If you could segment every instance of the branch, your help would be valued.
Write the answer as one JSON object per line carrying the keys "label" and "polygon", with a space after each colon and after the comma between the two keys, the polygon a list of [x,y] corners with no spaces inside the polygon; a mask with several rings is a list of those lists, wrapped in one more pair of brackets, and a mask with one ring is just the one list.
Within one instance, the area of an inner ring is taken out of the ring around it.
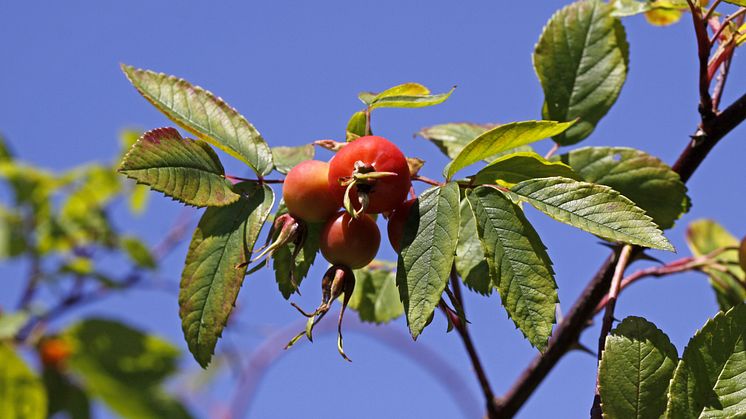
{"label": "branch", "polygon": [[696,36],[699,66],[699,89],[700,101],[699,110],[703,123],[714,118],[715,114],[712,100],[709,90],[711,80],[708,69],[711,46],[710,39],[707,30],[707,20],[703,18],[702,12],[701,8],[695,5],[691,0],[687,0],[691,13]]}
{"label": "branch", "polygon": [[[513,417],[565,353],[569,351],[577,341],[582,331],[593,316],[597,305],[604,297],[609,289],[619,249],[609,256],[575,302],[569,313],[557,327],[546,351],[534,359],[519,377],[499,403],[498,417]],[[677,173],[685,184],[715,145],[746,118],[746,93],[708,123],[698,130],[700,137],[687,145],[672,168]],[[630,257],[633,261],[640,253],[641,248],[633,247]]]}

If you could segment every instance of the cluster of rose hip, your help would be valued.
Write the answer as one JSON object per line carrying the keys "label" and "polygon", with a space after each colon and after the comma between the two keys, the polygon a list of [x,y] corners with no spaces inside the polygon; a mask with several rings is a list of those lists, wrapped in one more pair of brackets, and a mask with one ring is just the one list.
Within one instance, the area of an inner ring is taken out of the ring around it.
{"label": "cluster of rose hip", "polygon": [[[381,214],[388,218],[388,235],[393,249],[399,251],[405,222],[413,200],[405,201],[411,189],[411,179],[409,165],[403,153],[391,142],[379,136],[364,136],[344,145],[328,163],[316,160],[304,161],[290,170],[283,183],[283,197],[288,213],[277,218],[274,225],[275,242],[264,252],[292,242],[295,246],[295,257],[301,250],[306,237],[308,223],[324,223],[321,233],[319,247],[324,258],[332,265],[322,279],[322,303],[313,313],[306,313],[294,304],[309,320],[307,328],[289,343],[288,348],[305,334],[310,340],[312,327],[324,316],[333,301],[343,295],[343,307],[340,313],[338,348],[343,357],[348,360],[342,349],[341,324],[344,310],[354,289],[355,279],[352,270],[364,267],[374,259],[379,249],[381,236],[373,214]],[[291,280],[296,284],[291,272]]]}

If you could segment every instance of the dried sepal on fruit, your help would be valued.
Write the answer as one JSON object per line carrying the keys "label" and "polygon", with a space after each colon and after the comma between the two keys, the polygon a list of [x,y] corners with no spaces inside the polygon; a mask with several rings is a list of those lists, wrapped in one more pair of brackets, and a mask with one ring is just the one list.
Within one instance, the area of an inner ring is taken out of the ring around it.
{"label": "dried sepal on fruit", "polygon": [[343,317],[355,286],[355,277],[353,272],[349,267],[342,265],[334,265],[327,270],[322,279],[322,299],[320,304],[313,312],[309,313],[300,308],[296,303],[290,303],[303,315],[309,318],[305,329],[296,335],[285,347],[287,350],[305,335],[311,343],[313,340],[312,332],[314,327],[326,314],[330,309],[333,302],[341,296],[343,296],[342,305],[338,320],[338,337],[337,344],[338,350],[343,359],[351,362],[351,360],[345,353],[343,348],[342,325]]}

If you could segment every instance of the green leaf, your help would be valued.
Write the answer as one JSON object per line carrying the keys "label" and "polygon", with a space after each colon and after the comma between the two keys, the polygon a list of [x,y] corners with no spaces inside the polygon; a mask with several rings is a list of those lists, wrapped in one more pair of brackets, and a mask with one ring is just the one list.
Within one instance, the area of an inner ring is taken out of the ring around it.
{"label": "green leaf", "polygon": [[404,312],[404,308],[400,300],[396,285],[396,274],[388,269],[376,269],[365,268],[354,271],[355,287],[349,302],[349,307],[357,311],[361,321],[379,324],[387,323],[401,316]]}
{"label": "green leaf", "polygon": [[202,367],[206,367],[209,363],[218,339],[221,335],[238,296],[256,240],[274,202],[274,195],[269,187],[246,182],[236,185],[236,191],[243,195],[237,202],[225,207],[211,207],[206,210],[195,231],[188,251],[180,285],[179,304],[183,330],[189,349]]}
{"label": "green leaf", "polygon": [[240,114],[221,99],[213,94],[182,79],[160,73],[139,69],[126,65],[122,65],[122,70],[137,90],[150,102],[170,119],[199,138],[217,147],[248,165],[261,177],[267,174],[273,169],[272,154],[270,148],[257,130]]}
{"label": "green leaf", "polygon": [[372,110],[378,108],[415,108],[431,106],[439,104],[447,100],[455,89],[455,87],[446,93],[432,95],[429,89],[422,85],[417,83],[405,83],[388,89],[375,95],[367,92],[361,93],[358,97]]}
{"label": "green leaf", "polygon": [[478,235],[476,221],[473,211],[468,199],[462,199],[460,205],[460,226],[458,240],[458,244],[456,250],[455,263],[456,269],[463,281],[470,289],[483,295],[487,295],[491,294],[494,285],[490,277],[489,266],[485,258],[485,253]]}
{"label": "green leaf", "polygon": [[126,236],[121,238],[121,245],[131,260],[139,267],[148,269],[152,269],[156,268],[157,264],[149,248],[139,239],[133,236]]}
{"label": "green leaf", "polygon": [[44,368],[42,375],[44,384],[48,397],[48,418],[58,413],[66,413],[69,419],[88,419],[91,417],[90,410],[90,403],[88,397],[82,389],[68,379],[68,377],[55,369],[51,368]]}
{"label": "green leaf", "polygon": [[445,167],[444,176],[449,179],[458,171],[472,164],[508,150],[535,142],[558,134],[566,130],[573,125],[575,121],[563,123],[548,121],[524,121],[501,125],[485,132],[467,144],[455,158]]}
{"label": "green leaf", "polygon": [[443,186],[432,188],[424,192],[412,206],[404,229],[400,254],[398,260],[397,275],[396,279],[401,300],[404,305],[411,336],[416,339],[429,322],[430,318],[438,304],[449,279],[453,263],[458,240],[459,216],[459,186],[453,182]]}
{"label": "green leaf", "polygon": [[41,381],[9,345],[0,343],[0,417],[11,419],[46,419],[47,407],[47,396]]}
{"label": "green leaf", "polygon": [[517,152],[502,157],[495,160],[479,171],[474,177],[472,183],[476,185],[485,184],[493,184],[499,181],[500,184],[509,187],[525,180],[537,178],[554,177],[556,176],[579,180],[579,176],[567,164],[556,162],[550,162],[534,152]]}
{"label": "green leaf", "polygon": [[112,410],[123,417],[140,418],[188,418],[189,415],[181,404],[163,390],[162,386],[165,380],[177,371],[179,353],[175,346],[159,337],[147,335],[140,331],[115,321],[94,318],[85,320],[70,327],[61,337],[71,344],[72,354],[67,361],[70,371],[76,374],[87,393],[102,400]]}
{"label": "green leaf", "polygon": [[0,135],[0,162],[9,162],[13,160],[15,156],[7,142],[4,136]]}
{"label": "green leaf", "polygon": [[230,182],[225,179],[223,167],[218,157],[209,145],[205,141],[184,139],[174,128],[159,128],[147,132],[139,139],[125,157],[118,171],[140,183],[149,185],[151,189],[155,190],[186,204],[197,206],[225,206],[238,200],[238,195],[232,191]]}
{"label": "green leaf", "polygon": [[293,147],[273,147],[272,150],[274,164],[277,171],[283,174],[286,174],[295,166],[304,161],[313,159],[315,152],[314,146],[310,144]]}
{"label": "green leaf", "polygon": [[612,0],[610,3],[613,8],[612,15],[616,17],[625,17],[637,15],[649,11],[651,8],[652,3],[649,1],[627,0]]}
{"label": "green leaf", "polygon": [[647,215],[631,201],[616,191],[606,186],[576,181],[569,179],[556,177],[523,181],[510,190],[520,200],[525,201],[556,220],[586,231],[605,239],[657,249],[674,251],[673,247],[663,234]]}
{"label": "green leaf", "polygon": [[134,214],[142,214],[144,211],[147,205],[149,197],[149,188],[145,185],[139,184],[135,184],[129,191],[129,198],[128,202],[130,211]]}
{"label": "green leaf", "polygon": [[544,90],[545,97],[542,113],[543,118],[548,120],[567,121],[580,118],[579,122],[565,132],[554,136],[554,140],[561,145],[575,144],[587,137],[615,102],[625,81],[628,68],[629,50],[623,25],[612,14],[615,8],[599,0],[586,0],[573,3],[559,11],[548,22],[536,46],[533,59],[535,69]]}
{"label": "green leaf", "polygon": [[689,209],[689,200],[686,187],[680,179],[679,175],[659,159],[641,151],[629,148],[617,147],[587,147],[574,150],[556,158],[572,167],[584,181],[609,186],[631,200],[642,209],[663,229],[669,229],[679,217]]}
{"label": "green leaf", "polygon": [[603,414],[605,418],[661,418],[665,411],[667,400],[666,393],[678,361],[677,351],[666,335],[653,324],[642,318],[633,316],[626,318],[608,335],[599,368],[599,389],[601,396]]}
{"label": "green leaf", "polygon": [[358,138],[364,136],[368,134],[369,125],[368,120],[369,116],[368,112],[364,111],[359,111],[354,113],[348,122],[346,130],[346,141],[348,142],[353,141]]}
{"label": "green leaf", "polygon": [[428,140],[435,144],[445,155],[452,159],[456,157],[467,144],[489,129],[496,127],[490,124],[460,123],[448,123],[425,128],[419,131],[416,135]]}
{"label": "green leaf", "polygon": [[[276,250],[272,256],[276,282],[280,291],[285,299],[289,299],[290,296],[298,290],[297,287],[307,275],[310,268],[314,262],[316,256],[319,251],[321,230],[323,229],[324,223],[307,223],[307,235],[300,252],[293,263],[292,255],[296,246],[291,243]],[[294,269],[294,278],[296,283],[294,286],[291,276],[291,269]]]}
{"label": "green leaf", "polygon": [[744,7],[746,7],[746,0],[725,0],[725,2],[739,6]]}
{"label": "green leaf", "polygon": [[686,234],[686,240],[692,254],[697,257],[706,255],[718,249],[731,247],[735,249],[722,252],[714,259],[726,268],[728,272],[724,272],[707,266],[704,270],[710,277],[710,281],[716,296],[720,309],[724,311],[746,300],[746,276],[738,264],[739,258],[736,248],[739,244],[739,240],[718,223],[712,220],[704,219],[694,220],[688,227]]}
{"label": "green leaf", "polygon": [[494,188],[482,186],[475,189],[468,195],[476,220],[477,230],[489,265],[492,281],[497,287],[508,314],[532,345],[542,350],[546,347],[555,319],[555,309],[558,302],[557,288],[551,263],[545,247],[519,207]]}
{"label": "green leaf", "polygon": [[689,342],[677,367],[670,385],[666,417],[675,418],[729,418],[742,417],[746,409],[746,326],[746,304],[742,303],[725,312],[721,312],[707,322],[701,330],[697,332]]}

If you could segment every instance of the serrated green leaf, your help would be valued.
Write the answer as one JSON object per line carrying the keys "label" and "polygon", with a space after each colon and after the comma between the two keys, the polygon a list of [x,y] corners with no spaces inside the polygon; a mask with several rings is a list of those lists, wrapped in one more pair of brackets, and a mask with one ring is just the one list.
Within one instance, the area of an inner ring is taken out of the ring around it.
{"label": "serrated green leaf", "polygon": [[47,416],[51,417],[56,414],[60,413],[65,414],[68,419],[88,419],[91,417],[90,412],[90,403],[88,397],[82,389],[72,382],[68,377],[58,370],[51,368],[44,368],[42,375],[43,382],[49,399]]}
{"label": "serrated green leaf", "polygon": [[518,199],[528,203],[556,220],[586,231],[605,239],[657,249],[674,251],[673,247],[660,230],[645,213],[630,200],[607,186],[575,181],[570,179],[556,177],[523,181],[510,190]]}
{"label": "serrated green leaf", "polygon": [[396,273],[386,269],[374,269],[365,268],[354,271],[356,281],[354,290],[348,304],[350,308],[358,312],[361,321],[379,324],[390,322],[403,314],[404,308],[400,300],[396,285]]}
{"label": "serrated green leaf", "polygon": [[746,300],[746,289],[743,284],[746,283],[746,273],[738,266],[739,256],[735,247],[739,245],[739,240],[718,223],[712,220],[704,219],[694,220],[688,227],[686,234],[686,240],[692,254],[697,257],[706,255],[718,249],[729,247],[735,248],[719,254],[715,260],[726,267],[730,274],[708,267],[704,270],[710,277],[710,282],[716,296],[720,309],[724,311]]}
{"label": "serrated green leaf", "polygon": [[176,372],[179,353],[174,345],[158,337],[146,334],[116,321],[95,318],[85,320],[70,327],[61,337],[71,345],[71,355],[67,362],[70,371],[78,377],[86,392],[102,401],[115,412],[123,417],[132,418],[186,418],[190,417],[182,405],[163,390],[162,385],[167,378]]}
{"label": "serrated green leaf", "polygon": [[545,96],[541,117],[548,120],[567,121],[580,118],[579,122],[564,132],[553,137],[556,142],[562,145],[572,145],[587,137],[615,102],[625,81],[628,68],[629,50],[623,25],[612,14],[615,8],[599,0],[584,0],[570,4],[556,13],[547,24],[535,48],[533,59],[535,69],[543,88]]}
{"label": "serrated green leaf", "polygon": [[[275,278],[279,289],[284,298],[287,299],[298,290],[297,287],[307,275],[310,268],[314,262],[315,258],[319,251],[321,230],[323,229],[323,223],[307,223],[307,235],[300,252],[293,263],[292,255],[296,246],[292,243],[276,250],[272,256]],[[294,269],[293,273],[296,284],[294,286],[291,277],[291,269]]]}
{"label": "serrated green leaf", "polygon": [[164,74],[122,65],[122,70],[137,90],[150,102],[170,119],[199,138],[217,147],[248,165],[261,177],[267,174],[273,169],[272,154],[270,148],[255,127],[233,108],[221,99],[210,92],[181,79]]}
{"label": "serrated green leaf", "polygon": [[746,0],[725,0],[725,2],[739,6],[744,7],[746,7]]}
{"label": "serrated green leaf", "polygon": [[669,388],[666,418],[731,418],[742,417],[746,412],[746,326],[746,304],[742,303],[725,312],[721,312],[707,322],[701,330],[696,333],[689,342],[677,367]]}
{"label": "serrated green leaf", "polygon": [[404,306],[410,331],[414,340],[418,337],[427,324],[439,302],[450,276],[458,240],[459,216],[459,187],[454,182],[425,191],[412,206],[404,229],[400,254],[398,260],[396,280],[401,300]]}
{"label": "serrated green leaf", "polygon": [[631,316],[626,318],[608,335],[599,368],[599,387],[604,418],[660,418],[665,411],[667,400],[666,393],[678,361],[678,353],[666,335],[653,324],[643,318]]}
{"label": "serrated green leaf", "polygon": [[175,128],[159,128],[147,132],[139,139],[125,157],[118,170],[126,176],[135,180],[139,183],[148,185],[153,189],[186,204],[197,206],[223,206],[235,202],[240,197],[231,190],[231,184],[224,176],[224,169],[217,155],[207,143],[199,140],[183,139]]}
{"label": "serrated green leaf", "polygon": [[132,261],[139,267],[149,269],[154,269],[157,265],[155,259],[147,245],[144,244],[139,238],[132,236],[125,236],[121,238],[121,243],[122,247]]}
{"label": "serrated green leaf", "polygon": [[467,144],[451,162],[444,168],[444,175],[448,180],[458,171],[476,162],[486,159],[499,153],[532,143],[558,134],[566,130],[573,125],[575,121],[562,123],[551,121],[523,121],[498,126],[483,133]]}
{"label": "serrated green leaf", "polygon": [[364,92],[359,95],[360,100],[367,104],[370,110],[378,108],[415,108],[431,106],[439,104],[447,100],[455,89],[454,86],[450,91],[446,93],[432,95],[429,89],[422,85],[417,83],[405,83],[388,89],[375,95],[371,93]]}
{"label": "serrated green leaf", "polygon": [[41,381],[26,364],[21,357],[17,355],[10,345],[0,343],[0,417],[10,419],[46,419],[47,407],[47,396]]}
{"label": "serrated green leaf", "polygon": [[367,135],[367,131],[369,128],[368,118],[369,116],[366,111],[359,111],[354,113],[348,122],[346,130],[346,141],[350,142],[360,137]]}
{"label": "serrated green leaf", "polygon": [[556,176],[579,180],[580,178],[571,167],[563,163],[549,161],[534,152],[516,152],[502,157],[495,160],[483,168],[473,178],[472,184],[476,185],[485,184],[493,184],[499,181],[500,184],[509,187],[525,180],[537,178],[554,177]]}
{"label": "serrated green leaf", "polygon": [[494,286],[490,277],[489,266],[485,258],[485,253],[478,235],[475,216],[468,199],[462,199],[460,205],[460,225],[458,243],[456,250],[455,263],[456,269],[465,284],[472,290],[484,295],[490,295]]}
{"label": "serrated green leaf", "polygon": [[290,147],[281,146],[272,148],[273,160],[277,171],[283,174],[287,174],[291,169],[300,163],[307,160],[313,159],[315,152],[314,146],[310,144],[300,146]]}
{"label": "serrated green leaf", "polygon": [[557,288],[550,260],[545,247],[519,207],[494,188],[482,186],[473,190],[468,197],[476,219],[477,232],[482,244],[492,280],[499,290],[502,302],[511,318],[533,346],[542,351],[546,346],[555,320],[555,309],[558,302]]}
{"label": "serrated green leaf", "polygon": [[455,158],[467,144],[489,129],[494,128],[495,125],[486,124],[464,123],[448,123],[425,128],[419,131],[416,135],[433,142],[448,158]]}
{"label": "serrated green leaf", "polygon": [[659,159],[639,150],[622,147],[586,147],[571,151],[556,158],[574,169],[577,174],[585,181],[609,186],[631,200],[648,214],[659,227],[667,229],[673,226],[675,221],[689,209],[689,200],[686,187],[677,173]]}
{"label": "serrated green leaf", "polygon": [[199,223],[192,239],[187,255],[180,286],[179,303],[183,332],[189,348],[197,361],[204,369],[209,363],[216,345],[236,301],[256,240],[274,202],[274,193],[267,185],[261,186],[247,182],[236,185],[236,191],[243,196],[235,203],[224,207],[211,207],[206,210]]}

